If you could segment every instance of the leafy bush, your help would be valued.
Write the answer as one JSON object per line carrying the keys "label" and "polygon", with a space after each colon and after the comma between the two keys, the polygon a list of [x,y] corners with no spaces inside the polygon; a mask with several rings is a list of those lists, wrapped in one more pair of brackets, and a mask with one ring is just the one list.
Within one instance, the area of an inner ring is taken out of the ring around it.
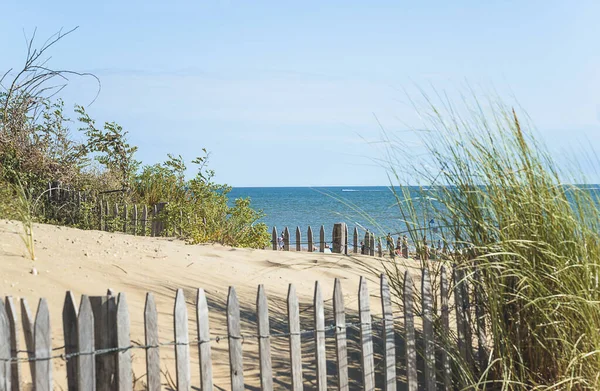
{"label": "leafy bush", "polygon": [[[76,142],[69,129],[70,120],[64,116],[64,103],[60,100],[53,100],[54,93],[63,86],[52,84],[57,79],[66,80],[65,75],[71,74],[93,76],[69,71],[56,71],[49,68],[44,54],[73,29],[65,34],[60,32],[53,36],[39,49],[33,49],[35,36],[28,43],[28,53],[24,68],[16,73],[12,80],[5,80],[11,73],[1,73],[0,86],[8,86],[5,91],[0,91],[0,184],[7,185],[0,187],[0,218],[25,218],[18,194],[26,194],[29,201],[35,200],[35,209],[28,209],[26,220],[71,225],[86,229],[100,228],[99,203],[138,204],[152,206],[162,202],[169,205],[159,218],[170,223],[170,233],[175,233],[193,243],[213,242],[246,247],[264,247],[267,230],[263,224],[255,224],[262,214],[250,208],[250,200],[236,200],[233,208],[228,205],[229,186],[215,184],[212,180],[214,172],[206,169],[209,154],[203,149],[204,155],[193,161],[199,168],[196,176],[188,182],[185,177],[186,166],[181,156],[168,155],[168,160],[162,164],[140,167],[141,163],[134,158],[138,147],[129,144],[126,131],[115,122],[106,122],[99,128],[83,106],[75,105],[82,139]],[[62,182],[63,187],[85,192],[89,198],[83,202],[72,192],[66,192],[67,198],[59,200],[49,196],[48,183]],[[111,210],[103,226],[112,231],[122,231],[124,222],[122,211],[115,218]],[[145,230],[150,231],[150,223]]]}

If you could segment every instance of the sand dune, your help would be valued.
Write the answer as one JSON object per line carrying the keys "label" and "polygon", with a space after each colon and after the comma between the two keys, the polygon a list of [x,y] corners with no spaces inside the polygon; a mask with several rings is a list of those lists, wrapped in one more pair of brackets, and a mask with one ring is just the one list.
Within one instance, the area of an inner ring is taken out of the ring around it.
{"label": "sand dune", "polygon": [[[54,347],[63,347],[61,315],[66,290],[72,291],[78,301],[81,294],[104,295],[107,288],[126,293],[130,311],[132,341],[144,342],[143,311],[146,291],[154,293],[159,313],[160,340],[173,341],[172,312],[176,288],[184,288],[190,319],[195,319],[195,290],[200,287],[205,290],[209,302],[211,335],[226,335],[225,314],[224,310],[229,286],[235,286],[242,306],[243,333],[255,333],[256,323],[254,316],[257,284],[264,284],[269,298],[271,326],[274,331],[285,331],[287,326],[285,301],[289,284],[294,283],[301,302],[302,328],[312,329],[311,306],[315,280],[320,282],[326,301],[326,322],[332,322],[331,295],[335,278],[341,278],[348,312],[356,311],[358,283],[361,275],[368,277],[372,298],[371,303],[374,316],[379,316],[380,311],[378,279],[375,274],[365,270],[365,266],[381,269],[379,260],[367,257],[350,257],[333,254],[305,253],[230,248],[218,245],[189,246],[178,240],[163,238],[150,238],[97,231],[84,231],[70,228],[39,224],[35,225],[37,261],[27,260],[25,247],[19,236],[21,229],[20,223],[0,220],[0,293],[18,298],[26,298],[34,312],[40,297],[44,297],[49,301]],[[215,382],[221,389],[229,389],[229,370],[227,364],[227,340],[212,344]],[[282,388],[289,373],[287,358],[287,338],[273,338],[274,369],[278,376],[275,387]],[[250,340],[244,342],[245,374],[248,387],[259,386],[256,341]],[[144,350],[134,350],[134,375],[139,378],[135,388],[143,389],[145,367]],[[174,378],[174,362],[172,348],[161,349],[161,366]],[[310,339],[307,339],[304,359],[307,385],[314,376]],[[65,363],[58,359],[55,363],[55,386],[65,387]],[[199,385],[197,349],[191,348],[193,383]],[[192,339],[196,334],[195,322],[190,320],[190,332]],[[417,263],[409,261],[409,265],[417,277]],[[27,367],[23,365],[25,382],[29,381]],[[31,273],[32,267],[38,271],[37,276]],[[328,360],[331,352],[328,345]]]}

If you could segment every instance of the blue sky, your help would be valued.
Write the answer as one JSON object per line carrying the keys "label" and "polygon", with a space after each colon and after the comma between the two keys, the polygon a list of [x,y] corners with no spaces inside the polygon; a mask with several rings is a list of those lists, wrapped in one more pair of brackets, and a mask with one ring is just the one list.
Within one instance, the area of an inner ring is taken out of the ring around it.
{"label": "blue sky", "polygon": [[[380,1],[278,2],[190,1],[36,1],[4,0],[2,6],[0,66],[1,71],[21,65],[25,54],[24,31],[30,35],[37,26],[39,38],[45,38],[61,28],[81,27],[53,49],[50,66],[94,73],[102,80],[102,93],[88,111],[98,121],[116,121],[129,131],[132,143],[140,146],[138,158],[149,164],[165,160],[167,153],[182,154],[189,162],[205,148],[211,151],[211,167],[216,170],[218,181],[237,186],[387,185],[386,171],[378,164],[382,149],[378,119],[387,131],[411,139],[406,129],[423,126],[407,99],[418,94],[418,88],[434,88],[456,99],[467,84],[483,91],[492,91],[510,102],[514,97],[526,109],[549,148],[560,159],[565,150],[578,149],[580,145],[600,145],[600,3],[596,1]],[[93,79],[74,79],[62,95],[67,106],[90,103],[96,92]]]}

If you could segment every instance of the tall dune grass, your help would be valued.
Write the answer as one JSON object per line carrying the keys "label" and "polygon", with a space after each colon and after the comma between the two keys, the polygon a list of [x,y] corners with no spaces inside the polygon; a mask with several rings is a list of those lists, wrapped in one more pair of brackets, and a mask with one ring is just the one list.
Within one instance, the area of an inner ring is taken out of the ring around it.
{"label": "tall dune grass", "polygon": [[[406,165],[393,160],[401,154],[406,156],[406,148],[389,139],[393,179],[400,182],[405,178],[432,185],[422,193],[432,200],[427,206],[427,213],[436,218],[440,225],[454,227],[443,231],[443,240],[463,252],[447,261],[472,270],[474,264],[481,272],[481,282],[468,279],[482,290],[490,356],[487,369],[469,376],[477,389],[600,390],[600,217],[597,194],[584,186],[565,183],[581,183],[579,172],[559,168],[544,146],[536,140],[530,127],[522,124],[514,109],[492,102],[485,108],[477,102],[459,109],[447,102],[440,107],[428,102],[427,112],[428,132],[421,133],[427,152],[418,159],[405,159]],[[421,235],[409,221],[418,221],[409,192],[398,192],[398,207],[414,237]],[[391,281],[401,281],[400,276],[392,276]]]}

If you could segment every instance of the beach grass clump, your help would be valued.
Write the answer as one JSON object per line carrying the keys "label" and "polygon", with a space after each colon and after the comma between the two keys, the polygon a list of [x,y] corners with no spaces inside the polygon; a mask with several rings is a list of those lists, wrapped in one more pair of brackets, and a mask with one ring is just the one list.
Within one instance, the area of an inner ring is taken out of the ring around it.
{"label": "beach grass clump", "polygon": [[[440,234],[452,253],[443,263],[465,270],[469,282],[479,290],[486,325],[488,361],[485,368],[476,370],[459,363],[476,389],[599,390],[600,386],[600,215],[597,192],[585,183],[580,171],[559,167],[541,142],[536,140],[530,127],[522,122],[516,111],[496,102],[491,102],[485,108],[477,100],[463,110],[447,103],[439,107],[428,101],[428,130],[421,135],[427,152],[418,159],[408,159],[406,165],[392,167],[392,175],[397,181],[408,176],[430,186],[422,189],[420,198],[432,200],[424,213],[435,218],[444,228]],[[416,228],[415,200],[407,191],[398,191],[398,206],[408,228],[416,238],[421,234]],[[406,148],[390,140],[391,157],[398,147]],[[481,278],[473,279],[475,269],[479,270]],[[396,275],[390,280],[401,281]]]}

